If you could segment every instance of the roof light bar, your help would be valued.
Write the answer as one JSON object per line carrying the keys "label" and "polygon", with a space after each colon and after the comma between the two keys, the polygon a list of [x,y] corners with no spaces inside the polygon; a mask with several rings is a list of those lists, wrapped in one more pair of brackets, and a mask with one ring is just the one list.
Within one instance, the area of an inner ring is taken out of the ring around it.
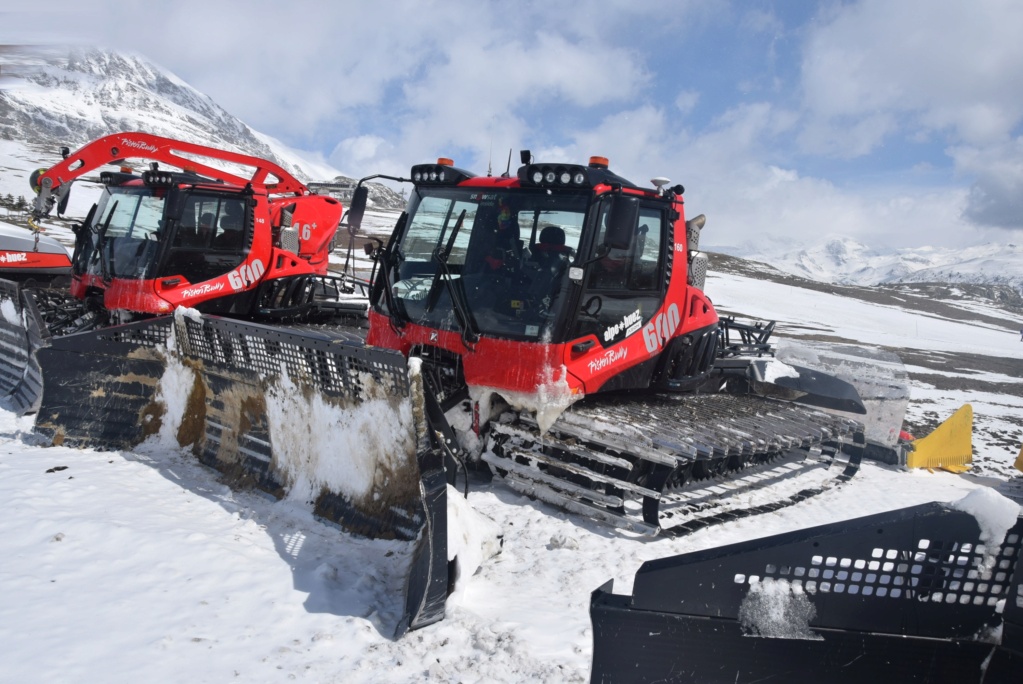
{"label": "roof light bar", "polygon": [[586,167],[579,165],[553,164],[531,164],[524,167],[524,172],[520,169],[520,180],[525,183],[539,186],[570,187],[584,188],[593,186]]}
{"label": "roof light bar", "polygon": [[163,171],[145,171],[142,175],[142,179],[146,186],[165,187],[173,186],[176,182],[172,173]]}
{"label": "roof light bar", "polygon": [[413,166],[411,170],[411,178],[414,183],[419,184],[444,185],[455,185],[475,175],[453,166],[452,160],[445,158],[440,158],[437,164],[421,164]]}

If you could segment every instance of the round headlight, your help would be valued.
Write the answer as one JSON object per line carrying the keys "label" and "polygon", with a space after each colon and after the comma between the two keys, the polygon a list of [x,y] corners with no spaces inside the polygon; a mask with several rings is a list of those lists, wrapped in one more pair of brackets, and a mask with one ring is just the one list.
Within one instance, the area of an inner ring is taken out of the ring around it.
{"label": "round headlight", "polygon": [[543,179],[543,173],[539,170],[535,170],[532,175],[532,182],[536,184],[540,184]]}
{"label": "round headlight", "polygon": [[438,176],[438,180],[442,182],[445,181],[446,175],[444,170],[440,170],[437,175]]}
{"label": "round headlight", "polygon": [[559,179],[562,184],[568,184],[571,179],[571,175],[568,171],[564,171],[560,173]]}
{"label": "round headlight", "polygon": [[585,180],[585,175],[581,172],[577,172],[573,178],[573,182],[578,185],[584,184]]}
{"label": "round headlight", "polygon": [[422,180],[422,176],[421,172],[416,171],[413,175],[413,181],[418,183]]}
{"label": "round headlight", "polygon": [[545,173],[544,180],[548,183],[554,183],[556,178],[556,173],[552,170]]}
{"label": "round headlight", "polygon": [[432,181],[436,181],[437,179],[437,175],[436,171],[430,171],[429,176],[429,180]]}

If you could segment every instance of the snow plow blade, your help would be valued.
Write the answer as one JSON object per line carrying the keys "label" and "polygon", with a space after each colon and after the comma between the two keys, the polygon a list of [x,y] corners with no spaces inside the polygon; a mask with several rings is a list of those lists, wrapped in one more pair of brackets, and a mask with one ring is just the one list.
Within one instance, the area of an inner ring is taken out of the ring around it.
{"label": "snow plow blade", "polygon": [[909,445],[909,451],[906,457],[906,465],[911,468],[938,468],[958,472],[966,471],[972,461],[972,437],[973,413],[971,404],[965,404],[927,436],[913,441]]}
{"label": "snow plow blade", "polygon": [[899,438],[910,397],[908,374],[900,358],[892,352],[844,344],[784,340],[779,344],[777,359],[799,370],[801,379],[809,368],[817,383],[816,387],[829,387],[826,383],[833,382],[837,393],[843,383],[847,383],[855,389],[864,410],[857,409],[854,402],[837,397],[831,401],[799,400],[854,418],[864,424],[867,447],[863,457],[895,465],[902,465]]}
{"label": "snow plow blade", "polygon": [[33,352],[41,346],[46,335],[45,329],[32,297],[17,284],[0,278],[0,407],[20,415],[36,411],[41,391],[41,372]]}
{"label": "snow plow blade", "polygon": [[421,376],[413,374],[401,353],[368,347],[352,330],[281,328],[180,312],[172,316],[46,339],[34,351],[43,378],[35,429],[55,444],[110,449],[129,449],[149,439],[172,448],[189,448],[201,463],[219,471],[228,485],[240,489],[257,488],[277,498],[309,503],[315,516],[354,535],[410,542],[407,562],[405,606],[394,628],[395,635],[442,620],[448,590],[446,536],[446,477],[444,456],[432,435]]}
{"label": "snow plow blade", "polygon": [[631,596],[613,594],[611,581],[593,592],[590,609],[594,638],[591,682],[854,682],[1017,682],[1023,663],[1023,571],[1020,564],[1022,528],[1018,505],[983,487],[954,505],[928,504],[644,563],[637,573]]}

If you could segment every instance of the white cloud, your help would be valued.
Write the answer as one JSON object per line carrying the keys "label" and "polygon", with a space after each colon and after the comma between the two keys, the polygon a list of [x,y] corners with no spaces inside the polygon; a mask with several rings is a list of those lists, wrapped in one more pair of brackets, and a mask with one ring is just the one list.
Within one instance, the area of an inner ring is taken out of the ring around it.
{"label": "white cloud", "polygon": [[[841,132],[850,121],[880,117],[886,125],[873,127],[873,146],[902,126],[947,130],[955,139],[975,145],[1006,137],[1023,115],[1023,89],[1006,85],[1023,82],[1023,42],[1019,38],[1023,25],[1023,5],[1013,0],[978,0],[967,5],[958,0],[908,0],[900,2],[864,0],[841,7],[834,15],[812,29],[806,46],[802,69],[804,100],[809,115],[823,124],[834,123]],[[857,139],[848,151],[856,152],[865,142]]]}
{"label": "white cloud", "polygon": [[976,178],[970,189],[964,213],[967,218],[984,226],[1007,229],[1023,230],[1023,138],[1017,138],[1008,144],[986,147],[960,146],[949,149],[949,153],[955,160],[958,168]]}
{"label": "white cloud", "polygon": [[[250,2],[244,6],[182,0],[170,5],[95,0],[87,5],[57,0],[51,16],[23,10],[0,28],[0,42],[49,31],[52,38],[86,40],[135,50],[168,67],[254,127],[297,147],[329,151],[332,164],[349,174],[407,174],[409,165],[451,155],[459,166],[478,172],[503,172],[511,149],[513,172],[522,146],[532,148],[537,158],[584,163],[592,153],[611,157],[612,169],[640,184],[660,174],[685,185],[691,209],[709,214],[716,244],[783,231],[812,236],[826,230],[906,244],[961,240],[975,226],[1011,226],[1016,197],[1023,196],[1023,150],[1016,138],[1023,112],[1022,4],[1008,0],[979,0],[967,7],[955,0],[865,0],[827,5],[806,25],[780,1],[755,7],[739,2],[693,0],[671,6],[610,0],[587,12],[574,5],[547,2],[485,3],[397,0],[388,3]],[[906,178],[892,184],[885,154],[895,142],[947,150],[959,177],[940,177],[943,168],[912,175],[935,157],[905,160]],[[866,174],[883,174],[886,182],[842,184],[807,174],[807,161],[854,158]],[[801,72],[785,61],[802,44]]]}
{"label": "white cloud", "polygon": [[386,140],[378,136],[372,135],[361,135],[342,140],[334,149],[330,156],[350,163],[362,163],[374,159],[390,146]]}
{"label": "white cloud", "polygon": [[1023,15],[1023,4],[1010,0],[978,0],[967,5],[957,0],[862,0],[836,9],[811,30],[803,59],[802,82],[807,122],[799,140],[805,152],[848,158],[870,155],[892,138],[918,142],[944,140],[960,178],[973,179],[973,185],[956,213],[979,225],[1023,229],[1023,147],[1013,138],[1023,119]]}
{"label": "white cloud", "polygon": [[674,103],[678,110],[683,114],[688,114],[694,109],[699,101],[700,93],[694,90],[684,90],[677,95]]}

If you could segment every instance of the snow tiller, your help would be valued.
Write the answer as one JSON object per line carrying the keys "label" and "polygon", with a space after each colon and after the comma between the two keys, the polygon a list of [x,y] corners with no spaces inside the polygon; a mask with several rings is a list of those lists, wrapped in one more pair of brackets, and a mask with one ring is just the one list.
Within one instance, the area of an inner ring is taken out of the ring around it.
{"label": "snow tiller", "polygon": [[591,605],[594,645],[591,682],[605,684],[616,682],[691,682],[732,684],[750,682],[900,682],[1009,684],[1019,681],[1023,661],[1023,567],[1020,563],[1023,526],[1018,505],[983,487],[951,505],[929,504],[643,563],[636,575],[631,595],[612,594],[612,581],[593,592]]}

